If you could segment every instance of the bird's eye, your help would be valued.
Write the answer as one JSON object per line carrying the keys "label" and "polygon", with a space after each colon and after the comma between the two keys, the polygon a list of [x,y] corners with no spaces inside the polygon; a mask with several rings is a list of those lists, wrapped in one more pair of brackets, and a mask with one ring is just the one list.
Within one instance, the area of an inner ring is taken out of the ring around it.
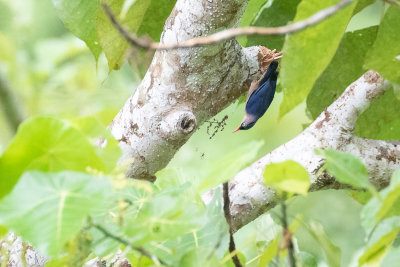
{"label": "bird's eye", "polygon": [[242,127],[246,127],[246,123],[242,123]]}

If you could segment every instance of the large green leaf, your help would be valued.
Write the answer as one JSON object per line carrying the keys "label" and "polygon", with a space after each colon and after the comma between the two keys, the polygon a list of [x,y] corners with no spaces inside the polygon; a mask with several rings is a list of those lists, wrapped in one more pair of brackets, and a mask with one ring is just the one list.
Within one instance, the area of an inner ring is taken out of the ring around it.
{"label": "large green leaf", "polygon": [[400,247],[396,247],[391,250],[384,259],[382,263],[381,267],[389,267],[396,266],[400,261]]}
{"label": "large green leaf", "polygon": [[378,28],[377,26],[367,28],[352,32],[347,32],[344,36],[334,57],[328,66],[322,74],[317,80],[307,98],[307,108],[313,118],[315,118],[340,95],[342,94],[346,87],[359,78],[365,71],[363,68],[365,55],[374,42]]}
{"label": "large green leaf", "polygon": [[143,20],[140,27],[138,31],[138,35],[148,35],[155,41],[159,41],[164,25],[166,20],[170,14],[177,0],[146,0],[150,2],[145,14],[144,15]]}
{"label": "large green leaf", "polygon": [[400,8],[391,5],[388,9],[381,23],[376,40],[374,44],[367,55],[365,66],[366,68],[375,70],[381,74],[385,78],[397,84],[400,84],[400,12]]}
{"label": "large green leaf", "polygon": [[187,194],[187,192],[191,192],[188,183],[180,186],[168,188],[157,193],[150,199],[145,202],[141,203],[141,207],[140,211],[132,216],[125,216],[124,221],[125,221],[124,230],[127,237],[133,238],[138,245],[152,241],[159,242],[181,236],[185,233],[191,232],[200,227],[199,221],[195,220],[205,212],[205,209],[200,202],[194,201],[195,195]]}
{"label": "large green leaf", "polygon": [[96,116],[90,116],[77,119],[73,123],[76,128],[86,135],[93,144],[96,153],[101,160],[104,164],[107,173],[109,173],[117,167],[117,162],[121,156],[121,150],[116,139],[112,135],[110,131],[106,128],[110,121],[104,122],[102,120],[101,113]]}
{"label": "large green leaf", "polygon": [[398,113],[400,109],[400,99],[396,98],[393,89],[389,89],[385,94],[377,99],[373,100],[369,108],[363,113],[359,116],[355,127],[355,131],[356,135],[366,138],[385,140],[400,140],[400,117]]}
{"label": "large green leaf", "polygon": [[[313,27],[310,27],[301,32],[289,36],[285,43],[283,50],[284,55],[281,66],[280,80],[284,93],[284,99],[280,108],[280,115],[281,117],[291,110],[305,99],[317,79],[328,65],[335,53],[341,40],[354,9],[356,2],[354,2],[350,5],[334,15]],[[304,0],[299,4],[296,15],[295,21],[299,21],[308,17],[325,8],[338,3],[340,0],[329,0],[325,1],[315,0]]]}
{"label": "large green leaf", "polygon": [[55,172],[63,170],[84,171],[89,167],[93,169],[104,171],[104,166],[100,159],[97,155],[93,146],[83,134],[63,121],[47,117],[37,117],[28,120],[21,124],[15,137],[8,148],[0,158],[0,198],[10,192],[12,188],[17,182],[21,174],[27,170],[37,170]]}
{"label": "large green leaf", "polygon": [[52,0],[53,4],[57,11],[59,17],[63,22],[66,27],[76,36],[84,41],[87,45],[97,60],[102,50],[100,46],[96,30],[96,19],[99,8],[99,0]]}
{"label": "large green leaf", "polygon": [[268,1],[264,0],[250,0],[246,7],[245,11],[242,16],[241,18],[240,25],[242,27],[251,25],[252,23],[256,18],[258,14],[263,7],[266,3]]}
{"label": "large green leaf", "polygon": [[294,161],[289,160],[281,163],[275,163],[267,165],[263,175],[265,184],[275,189],[279,192],[285,192],[295,194],[307,194],[310,184],[310,178],[308,173],[303,166],[298,163]]}
{"label": "large green leaf", "polygon": [[199,190],[203,193],[233,178],[239,171],[247,166],[254,161],[258,151],[262,145],[262,142],[258,141],[252,141],[235,149],[231,152],[225,155],[217,161],[210,167],[210,171],[206,177],[202,180],[200,185]]}
{"label": "large green leaf", "polygon": [[357,3],[356,7],[354,9],[353,15],[361,11],[366,7],[374,3],[377,0],[358,0]]}
{"label": "large green leaf", "polygon": [[[271,6],[263,10],[252,24],[254,26],[267,27],[271,27],[284,26],[295,17],[297,5],[302,1],[298,0],[278,0],[273,2]],[[270,49],[274,49],[281,50],[286,36],[281,35],[279,36],[250,36],[247,38],[247,42],[246,46],[261,45],[268,47]]]}
{"label": "large green leaf", "polygon": [[370,189],[373,187],[369,181],[369,177],[368,172],[365,166],[361,161],[361,160],[351,154],[337,151],[333,150],[323,150],[318,152],[325,157],[325,167],[328,173],[335,177],[339,182],[351,185],[358,188],[363,188]]}
{"label": "large green leaf", "polygon": [[0,223],[5,225],[22,237],[33,244],[36,249],[48,256],[57,256],[61,250],[66,241],[70,240],[80,230],[84,223],[87,216],[94,210],[103,206],[105,201],[110,194],[111,186],[109,179],[105,178],[100,178],[76,172],[46,173],[32,171],[24,174],[11,193],[0,202]]}
{"label": "large green leaf", "polygon": [[[103,10],[98,13],[97,22],[97,33],[99,37],[100,44],[107,58],[109,67],[109,71],[120,69],[122,65],[125,54],[129,45],[127,41],[123,38],[119,32],[112,24]],[[140,27],[151,2],[147,0],[136,0],[131,6],[128,12],[122,17],[120,16],[123,6],[123,1],[117,0],[106,0],[105,3],[107,3],[119,22],[131,33],[133,34],[137,33]]]}

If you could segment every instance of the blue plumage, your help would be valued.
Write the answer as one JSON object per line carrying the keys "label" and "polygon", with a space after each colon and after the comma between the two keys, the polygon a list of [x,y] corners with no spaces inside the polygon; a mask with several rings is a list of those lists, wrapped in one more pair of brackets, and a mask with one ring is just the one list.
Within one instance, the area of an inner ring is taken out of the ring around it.
{"label": "blue plumage", "polygon": [[276,83],[278,72],[276,72],[278,65],[277,61],[273,61],[270,65],[266,73],[259,83],[257,88],[252,92],[251,92],[246,104],[245,111],[245,115],[243,120],[241,124],[234,132],[240,130],[245,130],[249,129],[254,126],[258,119],[263,116],[269,107],[274,97],[276,88]]}

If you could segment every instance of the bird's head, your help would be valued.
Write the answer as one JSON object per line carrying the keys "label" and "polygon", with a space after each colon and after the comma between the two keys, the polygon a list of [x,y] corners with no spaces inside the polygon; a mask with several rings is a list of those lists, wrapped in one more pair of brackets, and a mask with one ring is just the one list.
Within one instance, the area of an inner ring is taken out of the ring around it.
{"label": "bird's head", "polygon": [[247,130],[253,127],[255,124],[257,120],[256,120],[250,116],[246,115],[242,121],[238,128],[237,128],[232,132],[234,132],[241,130]]}

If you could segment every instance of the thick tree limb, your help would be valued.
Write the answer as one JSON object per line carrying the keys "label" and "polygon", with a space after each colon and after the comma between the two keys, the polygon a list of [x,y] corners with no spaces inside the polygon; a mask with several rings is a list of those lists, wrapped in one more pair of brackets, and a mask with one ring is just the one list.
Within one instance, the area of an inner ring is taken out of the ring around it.
{"label": "thick tree limb", "polygon": [[[143,80],[134,94],[128,101],[110,125],[111,130],[115,138],[120,141],[120,145],[124,153],[123,160],[130,157],[135,159],[128,172],[129,176],[141,179],[154,180],[154,173],[166,166],[175,153],[188,139],[195,130],[206,120],[217,114],[241,95],[247,91],[252,81],[258,79],[265,68],[263,56],[266,49],[261,47],[242,48],[236,40],[233,39],[203,47],[156,52],[151,65]],[[161,38],[161,44],[172,44],[181,43],[194,37],[205,36],[224,28],[236,27],[248,1],[237,0],[227,1],[217,0],[211,1],[179,0],[166,23]]]}
{"label": "thick tree limb", "polygon": [[169,44],[153,42],[146,38],[139,38],[135,35],[130,34],[123,26],[119,24],[107,4],[103,3],[103,8],[111,22],[126,40],[132,45],[147,49],[169,50],[173,49],[194,47],[211,44],[241,36],[248,35],[281,35],[288,34],[303,30],[328,18],[343,8],[349,5],[354,0],[343,0],[337,4],[322,10],[303,20],[288,25],[276,27],[261,27],[251,26],[239,28],[229,28],[207,36],[196,37],[182,42]]}
{"label": "thick tree limb", "polygon": [[324,162],[322,158],[314,153],[315,148],[325,149],[330,148],[351,153],[361,158],[369,171],[372,184],[379,189],[383,188],[389,183],[391,174],[400,166],[400,145],[393,142],[366,139],[354,136],[354,126],[359,115],[369,107],[371,101],[384,93],[390,85],[384,80],[375,71],[369,71],[348,87],[342,95],[317,118],[310,126],[295,138],[282,145],[236,175],[230,183],[230,192],[232,224],[234,228],[238,229],[274,206],[278,200],[274,190],[263,185],[262,175],[266,165],[287,160],[293,160],[304,166],[312,177],[312,191],[330,188],[342,188],[340,184],[324,172],[319,176],[319,172]]}

